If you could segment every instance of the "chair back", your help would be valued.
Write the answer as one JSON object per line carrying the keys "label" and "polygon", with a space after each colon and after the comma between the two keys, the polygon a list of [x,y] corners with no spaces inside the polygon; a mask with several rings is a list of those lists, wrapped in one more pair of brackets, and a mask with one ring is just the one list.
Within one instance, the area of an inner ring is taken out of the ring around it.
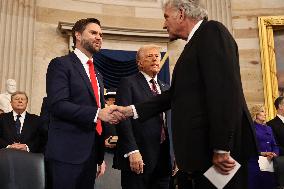
{"label": "chair back", "polygon": [[42,154],[38,154],[12,149],[0,149],[0,189],[45,189],[45,177],[44,162],[44,158]]}

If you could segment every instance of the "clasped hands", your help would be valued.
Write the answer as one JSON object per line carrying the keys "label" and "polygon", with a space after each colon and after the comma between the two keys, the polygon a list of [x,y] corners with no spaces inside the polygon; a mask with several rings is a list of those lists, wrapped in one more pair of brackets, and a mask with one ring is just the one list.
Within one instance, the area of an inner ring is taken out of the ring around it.
{"label": "clasped hands", "polygon": [[123,120],[127,119],[129,117],[133,116],[133,112],[131,107],[130,106],[126,106],[126,107],[114,105],[110,105],[100,110],[98,116],[99,119],[105,122],[107,122],[111,124],[116,124]]}

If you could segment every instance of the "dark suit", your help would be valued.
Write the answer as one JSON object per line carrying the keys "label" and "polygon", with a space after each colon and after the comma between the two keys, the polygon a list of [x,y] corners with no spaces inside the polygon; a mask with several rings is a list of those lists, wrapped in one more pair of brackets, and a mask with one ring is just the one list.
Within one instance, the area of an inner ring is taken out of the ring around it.
{"label": "dark suit", "polygon": [[279,146],[280,151],[280,155],[284,155],[284,124],[281,119],[277,116],[275,118],[267,122],[267,125],[270,126],[271,126],[274,135],[277,143]]}
{"label": "dark suit", "polygon": [[[68,188],[81,187],[85,188],[92,187],[94,181],[96,169],[96,164],[100,164],[103,162],[104,150],[104,142],[103,135],[99,136],[95,130],[96,126],[94,120],[98,109],[94,93],[90,81],[84,68],[78,57],[73,53],[62,57],[57,57],[50,62],[47,72],[47,76],[46,80],[48,104],[50,116],[49,124],[48,141],[46,149],[46,156],[49,160],[51,165],[50,171],[52,175],[53,182],[53,186],[57,188]],[[101,75],[98,72],[96,73],[100,88],[100,96],[102,109],[104,107],[103,94],[103,87]]]}
{"label": "dark suit", "polygon": [[26,112],[26,116],[25,117],[24,122],[20,136],[18,138],[15,125],[15,121],[13,116],[13,112],[8,112],[10,113],[4,113],[0,115],[0,148],[5,148],[9,145],[13,144],[14,142],[18,142],[24,144],[26,144],[29,148],[30,152],[42,152],[43,150],[43,144],[45,143],[43,135],[44,135],[44,131],[41,126],[39,116],[32,114],[30,114]]}
{"label": "dark suit", "polygon": [[[169,176],[171,171],[170,151],[169,138],[162,144],[160,144],[162,124],[161,115],[157,115],[142,123],[136,120],[129,119],[121,123],[117,126],[118,139],[117,148],[117,156],[115,159],[117,167],[122,170],[122,188],[142,188],[146,185],[145,189],[152,188],[164,188],[168,189]],[[118,105],[122,105],[124,106],[145,101],[154,96],[145,78],[142,73],[139,73],[130,77],[122,78],[118,89],[116,101]],[[129,159],[124,157],[124,155],[135,150],[140,150],[144,164],[144,172],[141,176],[135,173],[130,170]],[[164,91],[170,87],[168,86],[159,81],[158,81],[161,91]],[[159,182],[160,186],[155,185],[154,182]],[[145,183],[141,184],[142,181],[146,181]],[[150,178],[153,180],[147,181]]]}
{"label": "dark suit", "polygon": [[[196,188],[213,187],[207,180],[201,176],[212,164],[213,149],[229,151],[232,157],[242,164],[242,171],[238,173],[227,187],[234,188],[234,184],[239,188],[245,188],[246,184],[241,182],[245,179],[245,163],[249,155],[257,153],[255,140],[255,136],[249,112],[245,100],[242,88],[240,73],[237,45],[229,32],[221,23],[214,21],[203,21],[199,28],[194,34],[191,40],[187,43],[176,64],[173,72],[171,89],[145,103],[135,105],[136,109],[141,120],[145,120],[160,112],[171,108],[172,112],[172,119],[173,139],[176,162],[179,168],[184,171],[196,173]],[[233,183],[238,179],[240,183]]]}

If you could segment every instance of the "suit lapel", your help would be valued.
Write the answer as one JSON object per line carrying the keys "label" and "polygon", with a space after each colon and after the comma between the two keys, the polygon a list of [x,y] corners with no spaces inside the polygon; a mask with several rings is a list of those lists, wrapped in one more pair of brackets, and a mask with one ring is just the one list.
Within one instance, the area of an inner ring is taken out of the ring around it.
{"label": "suit lapel", "polygon": [[140,71],[137,75],[138,84],[142,87],[145,92],[146,95],[150,97],[154,96],[153,95],[148,83],[146,79],[142,73]]}
{"label": "suit lapel", "polygon": [[7,121],[7,125],[11,133],[11,136],[14,136],[11,138],[15,138],[13,139],[17,138],[17,131],[15,125],[15,121],[13,115],[12,111],[11,113],[10,111],[7,116],[8,116],[7,119],[8,117]]}
{"label": "suit lapel", "polygon": [[26,112],[26,113],[22,129],[20,137],[23,142],[24,137],[27,136],[27,132],[31,129],[30,122],[30,117],[29,113]]}
{"label": "suit lapel", "polygon": [[100,89],[100,102],[102,107],[104,107],[104,91],[103,78],[99,72],[96,70],[98,69],[95,70],[99,85]]}
{"label": "suit lapel", "polygon": [[71,52],[73,53],[70,53],[70,57],[74,64],[73,64],[78,72],[79,74],[82,78],[89,91],[95,100],[95,97],[91,84],[90,80],[82,64],[79,59],[75,54],[75,53]]}
{"label": "suit lapel", "polygon": [[158,83],[160,87],[161,92],[163,92],[167,90],[166,85],[159,80],[158,79]]}

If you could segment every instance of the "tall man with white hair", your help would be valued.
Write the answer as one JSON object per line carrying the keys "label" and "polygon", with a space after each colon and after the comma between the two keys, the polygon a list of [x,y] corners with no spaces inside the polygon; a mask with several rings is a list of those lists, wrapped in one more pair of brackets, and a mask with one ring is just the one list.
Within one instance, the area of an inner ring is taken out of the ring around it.
{"label": "tall man with white hair", "polygon": [[250,115],[245,100],[243,92],[240,74],[238,51],[237,45],[230,33],[222,24],[216,21],[207,21],[207,11],[199,6],[198,2],[193,0],[166,0],[163,4],[164,16],[165,20],[164,25],[164,29],[168,31],[170,40],[182,39],[188,41],[176,64],[173,72],[171,88],[163,94],[159,95],[144,103],[138,104],[119,109],[127,115],[137,117],[143,121],[161,112],[171,108],[172,112],[172,123],[174,148],[177,165],[183,171],[192,173],[196,189],[210,189],[216,188],[204,177],[203,173],[213,164],[216,170],[220,173],[226,175],[236,166],[236,161],[240,163],[241,167],[237,172],[229,183],[224,187],[227,189],[243,189],[247,188],[247,176],[246,163],[249,156],[257,153],[257,148],[255,140],[255,136]]}
{"label": "tall man with white hair", "polygon": [[7,79],[6,82],[6,91],[4,93],[0,94],[0,109],[1,109],[6,113],[11,112],[13,110],[11,104],[11,93],[12,95],[15,91],[16,93],[16,81],[13,79]]}

